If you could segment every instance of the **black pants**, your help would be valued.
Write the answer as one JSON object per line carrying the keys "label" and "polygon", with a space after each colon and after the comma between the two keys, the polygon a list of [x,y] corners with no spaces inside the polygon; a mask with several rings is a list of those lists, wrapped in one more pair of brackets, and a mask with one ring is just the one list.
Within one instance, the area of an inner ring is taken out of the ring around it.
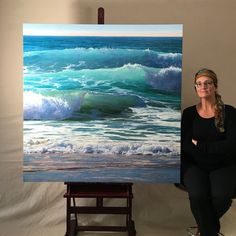
{"label": "black pants", "polygon": [[192,165],[187,170],[184,175],[184,182],[187,188],[189,196],[191,210],[198,225],[200,232],[201,236],[217,236],[217,234],[220,230],[220,222],[219,220],[230,207],[232,202],[233,197],[236,184],[236,166],[231,166],[223,167],[219,169],[211,171],[203,170],[196,166]]}

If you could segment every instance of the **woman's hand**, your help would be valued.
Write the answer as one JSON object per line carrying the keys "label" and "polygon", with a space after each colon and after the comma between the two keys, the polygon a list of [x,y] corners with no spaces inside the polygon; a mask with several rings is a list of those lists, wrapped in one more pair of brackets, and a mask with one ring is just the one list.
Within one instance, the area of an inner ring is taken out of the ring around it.
{"label": "woman's hand", "polygon": [[192,143],[196,146],[197,144],[197,140],[192,139]]}

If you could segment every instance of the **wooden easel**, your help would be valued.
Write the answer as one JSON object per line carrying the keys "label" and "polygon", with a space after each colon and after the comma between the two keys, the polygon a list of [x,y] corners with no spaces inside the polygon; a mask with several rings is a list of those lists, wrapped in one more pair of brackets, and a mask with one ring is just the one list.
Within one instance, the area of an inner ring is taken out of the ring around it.
{"label": "wooden easel", "polygon": [[[132,200],[133,196],[132,189],[132,183],[90,183],[80,182],[82,183],[74,182],[65,183],[67,186],[67,190],[64,196],[67,200],[66,230],[65,236],[75,236],[80,231],[104,231],[125,232],[127,231],[129,236],[135,236],[136,234],[134,223],[132,219]],[[123,226],[97,226],[91,225],[83,226],[79,225],[78,220],[78,214],[103,214],[126,215],[126,224]],[[126,200],[126,205],[122,206],[104,206],[103,198],[117,198]],[[96,198],[96,206],[76,206],[76,199],[80,199],[83,198]],[[71,216],[74,215],[74,218]]]}
{"label": "wooden easel", "polygon": [[[136,234],[134,222],[132,219],[132,200],[133,196],[132,189],[132,183],[104,183],[96,182],[98,183],[84,182],[66,182],[67,189],[64,195],[67,201],[66,209],[66,231],[65,236],[75,236],[80,231],[108,231],[125,232],[127,231],[129,236],[135,236]],[[78,214],[105,214],[126,215],[126,224],[123,226],[97,226],[91,225],[83,226],[79,225],[78,218]],[[123,206],[104,206],[103,198],[115,198],[124,199],[127,203]],[[96,198],[96,206],[76,206],[76,200],[81,198]],[[104,24],[104,9],[99,7],[98,12],[98,24]],[[75,217],[72,220],[72,215]]]}

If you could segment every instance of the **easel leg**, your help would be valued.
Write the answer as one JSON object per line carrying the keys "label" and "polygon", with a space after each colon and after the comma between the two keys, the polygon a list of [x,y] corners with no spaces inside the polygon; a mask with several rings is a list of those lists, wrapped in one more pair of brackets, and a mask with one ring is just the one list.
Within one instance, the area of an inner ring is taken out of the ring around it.
{"label": "easel leg", "polygon": [[[75,226],[77,229],[78,225],[78,217],[76,212],[75,214],[75,218],[76,224]],[[73,206],[76,207],[76,204],[74,196],[73,199]]]}
{"label": "easel leg", "polygon": [[131,236],[135,236],[136,234],[136,232],[134,222],[132,219],[132,199],[130,198],[128,198],[127,201],[128,214],[127,219],[128,235]]}
{"label": "easel leg", "polygon": [[[65,236],[76,236],[77,232],[78,221],[77,220],[77,215],[75,212],[75,219],[72,220],[71,217],[70,208],[71,210],[71,198],[69,197],[67,197],[67,206],[66,223],[66,232]],[[75,207],[75,200],[73,197],[73,203]]]}
{"label": "easel leg", "polygon": [[66,232],[65,236],[69,236],[70,232],[70,198],[67,198],[67,205],[66,220]]}

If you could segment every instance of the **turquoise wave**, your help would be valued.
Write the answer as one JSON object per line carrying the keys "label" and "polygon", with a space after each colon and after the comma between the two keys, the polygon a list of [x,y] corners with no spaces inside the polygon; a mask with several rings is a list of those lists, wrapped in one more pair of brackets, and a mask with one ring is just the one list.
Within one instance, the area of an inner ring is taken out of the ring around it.
{"label": "turquoise wave", "polygon": [[145,107],[146,105],[144,101],[139,97],[134,95],[112,94],[108,94],[85,92],[78,92],[64,91],[63,93],[55,92],[50,92],[39,94],[40,93],[26,92],[24,94],[24,120],[60,120],[69,119],[74,120],[93,119],[97,119],[101,118],[105,116],[113,116],[120,115],[132,112],[132,108],[137,107]]}
{"label": "turquoise wave", "polygon": [[137,64],[127,64],[118,68],[93,69],[73,70],[69,69],[58,72],[30,74],[26,72],[24,78],[24,87],[25,91],[55,90],[80,90],[100,92],[117,93],[123,93],[130,92],[135,94],[138,92],[148,94],[155,90],[170,92],[180,93],[181,87],[181,69],[172,66],[168,68],[152,68]]}
{"label": "turquoise wave", "polygon": [[130,64],[140,64],[147,67],[164,68],[171,66],[180,67],[182,66],[182,53],[170,53],[158,52],[151,50],[147,49],[143,50],[132,49],[92,48],[75,48],[73,49],[51,50],[38,51],[34,51],[24,52],[24,65],[32,72],[41,72],[39,71],[47,72],[60,71],[68,68],[76,70],[87,69],[110,68],[122,67],[123,65]]}

